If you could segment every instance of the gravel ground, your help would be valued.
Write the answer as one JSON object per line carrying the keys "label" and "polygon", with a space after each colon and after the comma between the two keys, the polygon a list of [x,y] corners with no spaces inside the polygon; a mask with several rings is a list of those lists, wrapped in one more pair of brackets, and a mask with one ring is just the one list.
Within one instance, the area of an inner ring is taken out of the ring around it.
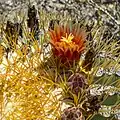
{"label": "gravel ground", "polygon": [[65,15],[69,15],[78,20],[79,22],[79,20],[84,18],[87,22],[91,24],[94,21],[95,24],[99,24],[105,26],[109,29],[111,30],[109,31],[116,35],[117,40],[119,39],[120,29],[119,30],[120,24],[120,12],[119,14],[120,8],[120,3],[115,0],[76,0],[28,0],[31,2],[29,2],[25,0],[1,0],[0,3],[0,19],[2,22],[6,20],[4,19],[15,19],[12,17],[16,15],[16,12],[22,11],[26,11],[28,4],[34,4],[39,10],[42,9],[48,12],[57,13],[58,13],[65,16]]}

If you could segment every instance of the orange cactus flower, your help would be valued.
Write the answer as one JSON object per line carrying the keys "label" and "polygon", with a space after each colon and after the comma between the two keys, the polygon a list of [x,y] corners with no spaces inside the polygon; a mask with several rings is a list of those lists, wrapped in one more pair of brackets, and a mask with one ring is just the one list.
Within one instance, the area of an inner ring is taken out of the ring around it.
{"label": "orange cactus flower", "polygon": [[62,25],[55,24],[54,30],[50,30],[49,32],[50,38],[50,42],[52,45],[52,50],[54,55],[58,57],[59,57],[59,58],[63,63],[70,62],[70,63],[74,61],[78,61],[85,48],[86,34],[85,30],[78,25],[79,24],[75,24],[69,25],[70,24]]}

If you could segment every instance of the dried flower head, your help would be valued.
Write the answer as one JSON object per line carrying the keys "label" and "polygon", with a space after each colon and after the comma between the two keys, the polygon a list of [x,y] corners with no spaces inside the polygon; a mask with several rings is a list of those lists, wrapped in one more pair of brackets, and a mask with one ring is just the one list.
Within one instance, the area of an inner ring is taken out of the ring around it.
{"label": "dried flower head", "polygon": [[61,25],[55,24],[54,30],[50,30],[49,32],[50,36],[50,43],[51,43],[53,47],[52,48],[53,54],[60,59],[62,63],[73,63],[73,61],[78,61],[85,48],[85,44],[86,36],[85,30],[81,29],[79,25],[75,24],[69,25],[70,24],[63,25],[65,26]]}
{"label": "dried flower head", "polygon": [[103,101],[103,96],[97,96],[99,95],[95,96],[92,96],[88,94],[87,100],[83,105],[84,110],[85,108],[86,116],[90,116],[89,115],[97,112],[98,114],[98,112],[101,107],[101,101]]}
{"label": "dried flower head", "polygon": [[6,36],[6,38],[10,47],[13,47],[17,44],[18,36],[24,37],[22,35],[22,28],[21,23],[12,23],[12,22],[8,20],[6,26],[5,32]]}
{"label": "dried flower head", "polygon": [[84,88],[87,86],[85,77],[81,74],[80,73],[76,73],[74,74],[69,77],[67,82],[68,86],[73,93],[77,95],[79,95],[77,94],[82,91],[80,90]]}
{"label": "dried flower head", "polygon": [[64,109],[63,114],[61,116],[61,120],[84,120],[84,118],[80,109],[81,108],[74,107],[71,107]]}
{"label": "dried flower head", "polygon": [[29,6],[28,10],[28,14],[27,25],[30,30],[30,33],[31,31],[33,35],[36,39],[40,39],[38,38],[39,28],[39,21],[37,17],[37,11],[34,5],[33,6]]}
{"label": "dried flower head", "polygon": [[55,23],[59,24],[59,20],[55,19],[53,20],[51,20],[49,24],[49,28],[47,29],[51,30],[50,29],[54,30]]}
{"label": "dried flower head", "polygon": [[34,4],[33,6],[29,6],[28,11],[28,18],[32,18],[36,16],[37,14],[37,9],[36,11]]}
{"label": "dried flower head", "polygon": [[85,60],[83,60],[82,65],[81,65],[83,69],[87,72],[91,70],[92,68],[92,66],[94,62],[95,52],[93,48],[92,48],[88,50],[85,56]]}

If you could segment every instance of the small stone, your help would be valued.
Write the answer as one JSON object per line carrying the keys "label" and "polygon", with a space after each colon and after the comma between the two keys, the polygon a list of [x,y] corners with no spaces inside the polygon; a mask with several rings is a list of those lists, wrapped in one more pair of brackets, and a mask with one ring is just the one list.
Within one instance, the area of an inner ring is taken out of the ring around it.
{"label": "small stone", "polygon": [[101,106],[101,108],[99,112],[99,113],[105,117],[110,117],[111,113],[111,106],[107,106],[103,105],[105,106]]}
{"label": "small stone", "polygon": [[108,69],[105,71],[106,74],[111,75],[115,73],[115,69],[112,67]]}
{"label": "small stone", "polygon": [[120,76],[120,70],[118,70],[117,72],[116,70],[116,75]]}
{"label": "small stone", "polygon": [[120,120],[120,113],[119,113],[115,115],[115,118],[118,120]]}
{"label": "small stone", "polygon": [[103,68],[101,68],[97,71],[96,75],[97,77],[101,77],[105,72]]}

